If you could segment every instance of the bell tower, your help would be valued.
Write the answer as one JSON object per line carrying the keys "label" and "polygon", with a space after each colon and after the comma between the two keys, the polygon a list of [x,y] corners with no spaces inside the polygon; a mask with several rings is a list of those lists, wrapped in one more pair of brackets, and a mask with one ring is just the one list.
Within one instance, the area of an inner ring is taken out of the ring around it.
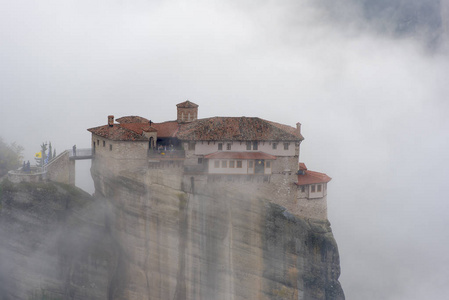
{"label": "bell tower", "polygon": [[177,119],[178,123],[186,123],[191,122],[197,120],[198,116],[198,105],[188,100],[187,101],[177,104]]}

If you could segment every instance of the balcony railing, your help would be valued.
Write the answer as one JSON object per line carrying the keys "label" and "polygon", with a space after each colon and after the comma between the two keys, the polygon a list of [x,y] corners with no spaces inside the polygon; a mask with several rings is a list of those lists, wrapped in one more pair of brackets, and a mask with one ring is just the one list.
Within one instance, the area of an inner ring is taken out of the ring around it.
{"label": "balcony railing", "polygon": [[166,159],[181,158],[185,158],[185,151],[183,150],[166,150],[160,149],[162,150],[153,149],[155,150],[149,150],[148,153],[148,158],[159,159]]}

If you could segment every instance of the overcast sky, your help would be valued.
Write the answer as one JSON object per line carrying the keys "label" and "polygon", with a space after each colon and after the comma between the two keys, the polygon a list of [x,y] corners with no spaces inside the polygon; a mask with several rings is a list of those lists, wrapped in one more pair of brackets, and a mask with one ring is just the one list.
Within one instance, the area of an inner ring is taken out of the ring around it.
{"label": "overcast sky", "polygon": [[140,115],[156,122],[176,119],[176,104],[187,99],[199,104],[199,117],[224,116],[256,116],[294,126],[299,120],[305,140],[301,145],[301,159],[310,169],[327,173],[333,179],[329,185],[329,217],[340,249],[342,273],[341,280],[347,299],[446,299],[449,294],[449,236],[445,230],[449,227],[449,167],[449,118],[448,4],[446,0],[386,1],[341,0],[338,5],[329,0],[311,1],[165,1],[133,0],[84,1],[17,0],[3,1],[0,16],[0,135],[8,142],[15,141],[25,147],[25,158],[31,161],[43,141],[51,141],[58,152],[76,145],[81,148],[90,146],[90,136],[85,129],[105,124],[108,116]]}

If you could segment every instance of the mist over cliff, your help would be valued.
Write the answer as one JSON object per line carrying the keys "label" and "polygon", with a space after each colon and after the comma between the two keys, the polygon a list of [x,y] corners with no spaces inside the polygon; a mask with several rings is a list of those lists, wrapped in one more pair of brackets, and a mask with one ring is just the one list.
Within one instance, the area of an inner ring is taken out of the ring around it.
{"label": "mist over cliff", "polygon": [[106,210],[101,200],[96,200],[78,188],[63,184],[50,182],[14,184],[5,179],[0,185],[0,300],[17,299],[31,300],[46,299],[108,299],[111,277],[116,267],[119,248],[106,231],[104,223]]}
{"label": "mist over cliff", "polygon": [[153,173],[126,172],[119,176],[108,174],[100,164],[92,170],[97,190],[95,199],[74,187],[57,183],[24,183],[14,184],[5,179],[0,187],[0,239],[0,298],[6,299],[196,299],[345,299],[338,279],[340,272],[338,248],[327,220],[308,220],[290,214],[286,209],[263,198],[251,196],[244,184],[209,184],[206,189],[196,188],[194,193],[173,188],[173,184],[179,181],[179,176],[161,176]]}
{"label": "mist over cliff", "polygon": [[[90,146],[89,134],[84,129],[103,122],[106,114],[127,115],[145,114],[154,121],[173,119],[172,105],[188,98],[202,103],[202,116],[250,115],[290,124],[301,121],[306,139],[301,155],[310,167],[325,171],[334,178],[329,187],[329,217],[340,248],[342,271],[341,281],[348,299],[446,299],[449,287],[446,255],[449,245],[447,234],[449,207],[443,196],[447,194],[449,144],[447,140],[449,102],[447,44],[449,11],[447,0],[371,1],[360,0],[328,1],[195,1],[187,3],[182,1],[37,1],[5,1],[0,20],[1,135],[7,143],[15,142],[25,147],[25,160],[31,160],[43,141],[52,140],[59,153],[75,144],[80,148]],[[77,180],[77,185],[90,180],[89,166]]]}

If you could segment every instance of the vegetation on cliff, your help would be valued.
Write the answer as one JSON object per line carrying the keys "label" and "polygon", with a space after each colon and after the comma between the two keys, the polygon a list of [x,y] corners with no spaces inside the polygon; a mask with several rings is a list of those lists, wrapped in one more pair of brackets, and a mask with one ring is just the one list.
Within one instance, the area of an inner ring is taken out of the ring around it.
{"label": "vegetation on cliff", "polygon": [[0,177],[4,176],[10,170],[15,169],[21,165],[23,157],[22,155],[23,147],[15,143],[9,144],[5,143],[0,136]]}
{"label": "vegetation on cliff", "polygon": [[101,203],[93,198],[87,193],[73,186],[55,182],[23,183],[15,184],[5,179],[0,184],[0,238],[2,242],[0,246],[0,299],[102,299],[106,300],[111,276],[116,264],[116,246],[104,228],[104,214]]}

